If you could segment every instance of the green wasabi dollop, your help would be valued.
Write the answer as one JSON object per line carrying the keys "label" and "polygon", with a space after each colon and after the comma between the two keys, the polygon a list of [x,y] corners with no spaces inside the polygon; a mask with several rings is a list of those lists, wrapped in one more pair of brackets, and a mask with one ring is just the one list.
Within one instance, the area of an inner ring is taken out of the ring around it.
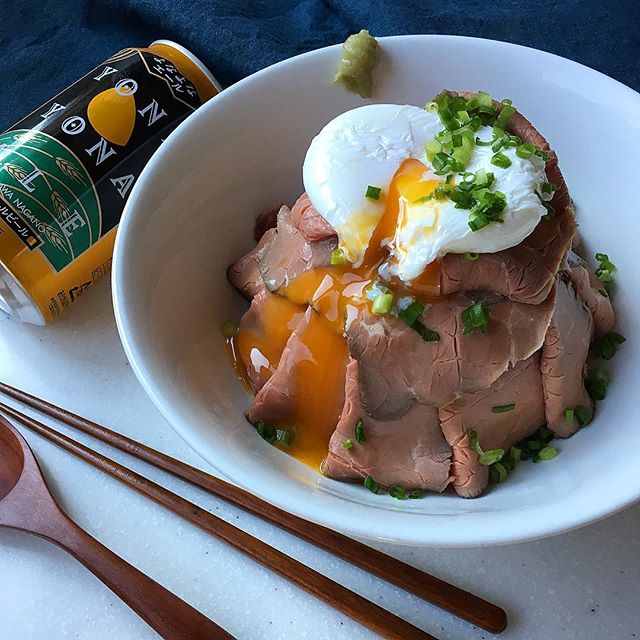
{"label": "green wasabi dollop", "polygon": [[377,40],[369,34],[368,30],[362,29],[359,33],[349,36],[343,46],[343,55],[337,72],[334,78],[334,82],[343,84],[350,91],[358,94],[364,98],[369,98],[372,94],[372,72],[379,64],[379,46]]}

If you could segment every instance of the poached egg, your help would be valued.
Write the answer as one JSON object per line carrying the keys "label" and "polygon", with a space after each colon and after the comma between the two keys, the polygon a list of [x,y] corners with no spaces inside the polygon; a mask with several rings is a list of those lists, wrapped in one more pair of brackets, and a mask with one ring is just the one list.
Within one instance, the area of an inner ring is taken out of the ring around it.
{"label": "poached egg", "polygon": [[[493,253],[516,245],[529,235],[547,212],[538,195],[547,179],[544,160],[535,155],[528,158],[519,158],[514,148],[501,150],[512,163],[505,169],[490,163],[494,153],[490,146],[475,146],[466,171],[474,173],[482,169],[493,174],[496,180],[490,189],[502,192],[507,197],[502,223],[494,222],[475,232],[469,226],[469,211],[457,208],[452,200],[427,198],[445,177],[436,175],[426,156],[425,144],[444,128],[437,114],[411,105],[380,104],[360,107],[343,113],[327,124],[311,142],[303,166],[303,178],[305,189],[315,207],[337,232],[340,246],[348,261],[357,267],[363,263],[367,249],[375,234],[383,233],[383,243],[390,256],[379,272],[385,277],[394,276],[407,283],[418,278],[429,264],[448,253]],[[484,126],[475,133],[484,142],[493,138],[493,128]],[[369,186],[381,188],[378,201],[365,196]]]}

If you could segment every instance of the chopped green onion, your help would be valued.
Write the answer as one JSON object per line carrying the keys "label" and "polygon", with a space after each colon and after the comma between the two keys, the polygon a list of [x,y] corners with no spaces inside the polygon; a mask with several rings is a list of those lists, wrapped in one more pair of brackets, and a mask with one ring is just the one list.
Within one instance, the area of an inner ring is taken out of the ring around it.
{"label": "chopped green onion", "polygon": [[505,129],[509,121],[512,116],[516,111],[516,109],[510,105],[504,104],[503,101],[503,105],[497,118],[495,121],[494,126]]}
{"label": "chopped green onion", "polygon": [[592,345],[592,350],[597,356],[607,360],[611,359],[615,354],[617,352],[618,346],[625,342],[626,338],[617,332],[613,331],[603,336]]}
{"label": "chopped green onion", "polygon": [[424,309],[424,305],[417,300],[412,302],[409,306],[399,312],[399,316],[408,326],[412,327],[414,323],[421,315]]}
{"label": "chopped green onion", "polygon": [[495,462],[497,463],[492,464],[489,470],[490,478],[493,483],[499,484],[503,482],[507,479],[508,475],[508,471],[504,464],[500,462]]}
{"label": "chopped green onion", "polygon": [[343,265],[346,263],[346,259],[343,249],[337,248],[332,250],[330,258],[330,264],[334,266]]}
{"label": "chopped green onion", "polygon": [[232,321],[225,321],[221,326],[221,331],[223,335],[226,339],[230,339],[238,332],[239,328],[237,324]]}
{"label": "chopped green onion", "polygon": [[607,389],[609,382],[608,376],[604,370],[600,368],[594,368],[589,370],[585,379],[585,387],[590,396],[595,400],[603,400],[606,396]]}
{"label": "chopped green onion", "polygon": [[357,443],[362,443],[366,441],[366,439],[363,420],[359,417],[356,422],[355,429],[355,433]]}
{"label": "chopped green onion", "polygon": [[375,482],[371,476],[367,475],[364,480],[364,487],[366,488],[373,493],[378,494],[380,490],[380,489],[379,485]]}
{"label": "chopped green onion", "polygon": [[520,451],[520,459],[525,460],[530,460],[535,463],[540,462],[540,451],[542,451],[554,437],[551,431],[545,427],[540,427],[536,432],[518,444],[518,447]]}
{"label": "chopped green onion", "polygon": [[516,146],[516,155],[521,158],[527,159],[534,155],[536,150],[534,145],[530,143],[524,143]]}
{"label": "chopped green onion", "polygon": [[466,335],[478,329],[485,334],[489,326],[490,312],[488,304],[482,300],[474,303],[462,311],[461,316],[462,322],[464,327],[463,334]]}
{"label": "chopped green onion", "polygon": [[273,427],[263,420],[260,420],[256,426],[256,430],[261,437],[269,442],[273,442],[275,435],[275,428]]}
{"label": "chopped green onion", "polygon": [[573,426],[575,418],[575,413],[573,409],[566,409],[565,412],[565,419],[567,423],[569,426]]}
{"label": "chopped green onion", "polygon": [[489,140],[485,141],[482,140],[478,137],[476,137],[475,142],[476,146],[490,146],[493,144],[493,140]]}
{"label": "chopped green onion", "polygon": [[606,289],[598,289],[599,293],[604,297],[609,297],[609,295]]}
{"label": "chopped green onion", "polygon": [[476,97],[477,102],[478,106],[491,107],[493,103],[492,96],[488,93],[483,91],[479,91]]}
{"label": "chopped green onion", "polygon": [[276,429],[274,440],[274,442],[283,444],[288,446],[292,443],[293,439],[293,434],[291,431],[280,429]]}
{"label": "chopped green onion", "polygon": [[552,205],[543,198],[541,194],[536,191],[535,193],[539,200],[539,201],[548,212],[542,218],[546,220],[552,218],[555,214],[555,210]]}
{"label": "chopped green onion", "polygon": [[591,421],[593,417],[593,413],[591,409],[581,405],[575,406],[574,413],[575,417],[580,427],[587,426]]}
{"label": "chopped green onion", "polygon": [[513,446],[512,446],[509,452],[509,457],[515,462],[520,461],[521,459],[522,451],[519,447]]}
{"label": "chopped green onion", "polygon": [[479,455],[479,463],[484,466],[489,466],[502,459],[504,455],[504,449],[497,449],[485,452],[480,445],[477,432],[474,430],[470,430],[467,432],[471,448]]}
{"label": "chopped green onion", "polygon": [[516,403],[510,403],[510,404],[495,406],[492,407],[492,412],[495,413],[503,413],[508,412],[514,409],[516,405],[514,404]]}
{"label": "chopped green onion", "polygon": [[493,156],[491,160],[491,164],[499,167],[505,169],[509,167],[512,164],[510,159],[504,153],[498,152]]}
{"label": "chopped green onion", "polygon": [[545,446],[538,454],[540,459],[546,461],[551,460],[558,455],[558,450],[550,446]]}
{"label": "chopped green onion", "polygon": [[347,449],[351,449],[354,446],[353,443],[352,439],[347,439],[343,441],[343,448]]}
{"label": "chopped green onion", "polygon": [[503,458],[505,453],[504,449],[499,448],[489,451],[481,453],[478,460],[481,465],[485,466],[489,466],[499,461]]}
{"label": "chopped green onion", "polygon": [[467,433],[471,447],[476,453],[480,454],[484,453],[480,446],[478,436],[476,430],[469,430]]}
{"label": "chopped green onion", "polygon": [[464,254],[464,259],[470,262],[474,262],[478,260],[480,254],[468,252]]}
{"label": "chopped green onion", "polygon": [[595,271],[595,275],[599,278],[604,285],[604,288],[608,293],[610,284],[613,278],[613,274],[617,268],[610,260],[607,254],[601,253],[596,253],[595,257],[599,264]]}
{"label": "chopped green onion", "polygon": [[438,111],[438,106],[436,102],[432,101],[430,101],[425,105],[424,109],[429,112],[434,113]]}
{"label": "chopped green onion", "polygon": [[411,327],[413,329],[418,332],[423,339],[427,342],[437,342],[441,339],[439,333],[435,331],[428,328],[419,321],[416,320]]}
{"label": "chopped green onion", "polygon": [[554,183],[548,182],[546,182],[542,184],[541,190],[543,194],[549,194],[553,193],[556,189],[556,187]]}
{"label": "chopped green onion", "polygon": [[369,185],[366,190],[365,197],[372,200],[379,200],[381,195],[381,188]]}
{"label": "chopped green onion", "polygon": [[405,489],[399,486],[394,486],[389,489],[389,494],[390,496],[399,500],[403,500],[407,499],[407,493]]}
{"label": "chopped green onion", "polygon": [[549,160],[549,155],[544,151],[538,149],[535,151],[535,155],[541,158],[546,162],[550,161]]}
{"label": "chopped green onion", "polygon": [[391,310],[393,303],[393,294],[389,291],[381,293],[374,299],[372,306],[372,312],[377,315],[382,315],[386,314]]}
{"label": "chopped green onion", "polygon": [[406,496],[410,499],[418,499],[422,498],[425,494],[424,490],[418,489],[417,488],[412,490]]}

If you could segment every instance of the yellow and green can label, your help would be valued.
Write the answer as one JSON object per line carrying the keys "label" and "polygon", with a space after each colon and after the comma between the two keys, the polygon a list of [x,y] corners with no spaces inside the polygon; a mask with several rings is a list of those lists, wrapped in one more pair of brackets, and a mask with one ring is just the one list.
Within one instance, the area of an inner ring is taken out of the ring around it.
{"label": "yellow and green can label", "polygon": [[181,50],[160,42],[145,49],[126,49],[116,54],[0,136],[0,261],[5,269],[15,277],[37,306],[46,320],[51,320],[99,279],[109,272],[115,232],[127,198],[145,164],[167,135],[186,117],[217,92],[207,73]]}

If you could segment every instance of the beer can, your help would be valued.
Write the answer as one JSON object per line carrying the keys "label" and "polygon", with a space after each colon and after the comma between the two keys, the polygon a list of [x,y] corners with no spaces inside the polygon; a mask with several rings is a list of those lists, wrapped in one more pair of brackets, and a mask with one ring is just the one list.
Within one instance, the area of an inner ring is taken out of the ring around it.
{"label": "beer can", "polygon": [[205,65],[186,49],[168,40],[159,40],[144,48],[128,48],[118,52],[5,132],[0,135],[0,309],[21,321],[41,325],[53,320],[110,271],[116,230],[126,201],[142,169],[167,135],[186,117],[222,89]]}

